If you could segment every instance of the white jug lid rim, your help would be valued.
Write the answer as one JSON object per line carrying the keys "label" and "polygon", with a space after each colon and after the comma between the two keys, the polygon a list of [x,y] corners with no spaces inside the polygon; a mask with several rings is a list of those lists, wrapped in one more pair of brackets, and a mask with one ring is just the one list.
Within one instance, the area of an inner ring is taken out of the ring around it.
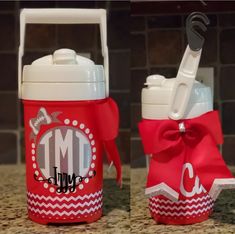
{"label": "white jug lid rim", "polygon": [[23,82],[32,82],[59,83],[57,82],[64,83],[80,83],[100,82],[104,82],[105,78],[104,77],[104,72],[103,65],[95,65],[93,61],[89,59],[79,55],[77,55],[75,51],[70,49],[59,49],[54,52],[53,55],[48,55],[40,58],[36,60],[30,65],[24,66],[23,73]]}

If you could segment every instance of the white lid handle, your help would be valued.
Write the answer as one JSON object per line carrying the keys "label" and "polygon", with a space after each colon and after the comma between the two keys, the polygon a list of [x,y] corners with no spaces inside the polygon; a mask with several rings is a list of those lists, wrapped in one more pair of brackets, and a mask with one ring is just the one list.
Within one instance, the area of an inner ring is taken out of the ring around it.
{"label": "white lid handle", "polygon": [[106,98],[109,94],[109,63],[107,41],[107,27],[106,10],[102,9],[22,9],[20,16],[20,43],[18,55],[18,94],[20,99],[21,97],[22,73],[22,58],[24,54],[25,34],[25,25],[28,24],[99,24],[100,28],[101,42],[102,49],[102,53],[104,60],[104,67],[106,86]]}

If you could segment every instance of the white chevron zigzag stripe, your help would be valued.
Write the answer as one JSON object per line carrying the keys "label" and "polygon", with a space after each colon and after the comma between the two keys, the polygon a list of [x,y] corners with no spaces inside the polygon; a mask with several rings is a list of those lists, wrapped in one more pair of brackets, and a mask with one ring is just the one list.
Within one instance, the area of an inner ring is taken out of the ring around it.
{"label": "white chevron zigzag stripe", "polygon": [[83,196],[69,197],[70,198],[66,197],[57,197],[47,196],[35,194],[28,192],[27,195],[28,195],[30,199],[31,198],[42,200],[44,199],[46,201],[50,200],[53,201],[60,201],[58,202],[66,201],[70,202],[71,201],[75,201],[89,199],[94,198],[101,195],[102,194],[102,190],[99,191],[94,193],[87,194]]}
{"label": "white chevron zigzag stripe", "polygon": [[207,196],[201,197],[194,199],[194,198],[190,200],[179,201],[175,202],[168,200],[162,200],[158,198],[152,197],[154,198],[150,198],[150,202],[152,200],[156,202],[167,204],[175,205],[176,204],[188,204],[188,203],[190,204],[194,202],[197,202],[205,200],[212,200],[210,196],[208,194]]}
{"label": "white chevron zigzag stripe", "polygon": [[88,209],[82,210],[72,211],[66,212],[68,211],[50,211],[52,210],[47,211],[42,209],[41,210],[37,208],[36,209],[32,207],[28,207],[29,210],[34,212],[37,213],[47,215],[57,216],[55,215],[61,216],[65,216],[63,215],[68,216],[75,215],[75,216],[80,214],[82,215],[86,213],[88,213],[88,214],[96,211],[100,209],[101,209],[102,205],[102,203],[97,206],[93,207],[92,207]]}
{"label": "white chevron zigzag stripe", "polygon": [[70,209],[71,207],[75,208],[82,207],[82,208],[86,206],[94,205],[98,203],[101,203],[102,201],[102,197],[97,198],[99,199],[91,200],[88,202],[73,204],[74,203],[66,204],[64,203],[60,205],[61,204],[56,203],[56,204],[40,202],[32,200],[28,200],[28,204],[32,206],[36,206],[49,208],[49,207],[54,209],[56,208],[61,209],[65,208],[66,209]]}
{"label": "white chevron zigzag stripe", "polygon": [[178,201],[179,195],[179,193],[177,192],[165,183],[163,182],[161,183],[151,187],[146,188],[145,191],[145,195],[152,197],[155,196],[159,195],[163,195],[169,199],[174,201]]}
{"label": "white chevron zigzag stripe", "polygon": [[193,209],[201,208],[205,206],[212,208],[213,207],[213,203],[212,203],[209,201],[207,202],[195,205],[190,206],[190,205],[176,207],[172,206],[166,206],[153,203],[150,203],[150,206],[155,207],[153,208],[165,209],[173,211],[174,210],[184,210],[191,209],[195,208]]}
{"label": "white chevron zigzag stripe", "polygon": [[210,195],[214,201],[216,200],[222,190],[227,189],[234,189],[235,187],[235,178],[227,178],[223,179],[215,179],[211,188],[209,192]]}
{"label": "white chevron zigzag stripe", "polygon": [[151,209],[150,207],[150,210],[154,213],[167,216],[185,216],[190,215],[188,216],[196,215],[200,213],[203,213],[210,210],[211,209],[210,207],[206,207],[206,208],[199,210],[195,211],[179,212],[168,212],[156,210],[157,209],[153,208]]}

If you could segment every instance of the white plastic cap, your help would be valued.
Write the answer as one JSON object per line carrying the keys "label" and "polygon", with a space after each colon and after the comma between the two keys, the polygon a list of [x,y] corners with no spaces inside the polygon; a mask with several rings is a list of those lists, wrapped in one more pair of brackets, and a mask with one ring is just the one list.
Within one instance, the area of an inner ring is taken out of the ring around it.
{"label": "white plastic cap", "polygon": [[148,76],[146,81],[145,85],[152,86],[161,86],[163,81],[165,80],[165,77],[161,75],[155,74],[157,75],[152,75]]}
{"label": "white plastic cap", "polygon": [[56,64],[77,64],[76,56],[76,52],[74,50],[68,49],[58,49],[60,50],[56,50],[53,55],[53,63]]}

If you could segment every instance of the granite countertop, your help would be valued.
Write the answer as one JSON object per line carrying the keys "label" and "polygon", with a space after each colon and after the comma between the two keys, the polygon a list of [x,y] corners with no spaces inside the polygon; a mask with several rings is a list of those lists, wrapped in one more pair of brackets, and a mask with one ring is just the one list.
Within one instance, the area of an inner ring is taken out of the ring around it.
{"label": "granite countertop", "polygon": [[[224,234],[235,233],[235,190],[224,190],[220,195],[215,204],[214,211],[210,219],[201,223],[190,225],[179,226],[171,225],[161,225],[156,223],[150,216],[148,208],[148,200],[145,196],[144,193],[147,171],[145,168],[137,169],[131,169],[131,215],[130,213],[131,221],[131,233],[158,233],[162,234],[167,233],[181,234],[183,233],[196,234],[204,233],[202,234],[211,233],[215,234],[219,233]],[[231,171],[235,172],[235,167],[233,167]]]}
{"label": "granite countertop", "polygon": [[45,234],[43,233],[57,234],[70,233],[68,234],[91,233],[130,233],[130,221],[129,217],[130,209],[130,177],[129,179],[130,171],[129,166],[125,165],[123,167],[123,188],[121,189],[116,185],[115,178],[115,171],[114,167],[108,175],[106,166],[104,169],[104,198],[103,215],[101,219],[94,223],[88,224],[53,225],[41,225],[33,222],[27,218],[26,196],[25,183],[25,165],[9,166],[0,166],[0,234]]}

